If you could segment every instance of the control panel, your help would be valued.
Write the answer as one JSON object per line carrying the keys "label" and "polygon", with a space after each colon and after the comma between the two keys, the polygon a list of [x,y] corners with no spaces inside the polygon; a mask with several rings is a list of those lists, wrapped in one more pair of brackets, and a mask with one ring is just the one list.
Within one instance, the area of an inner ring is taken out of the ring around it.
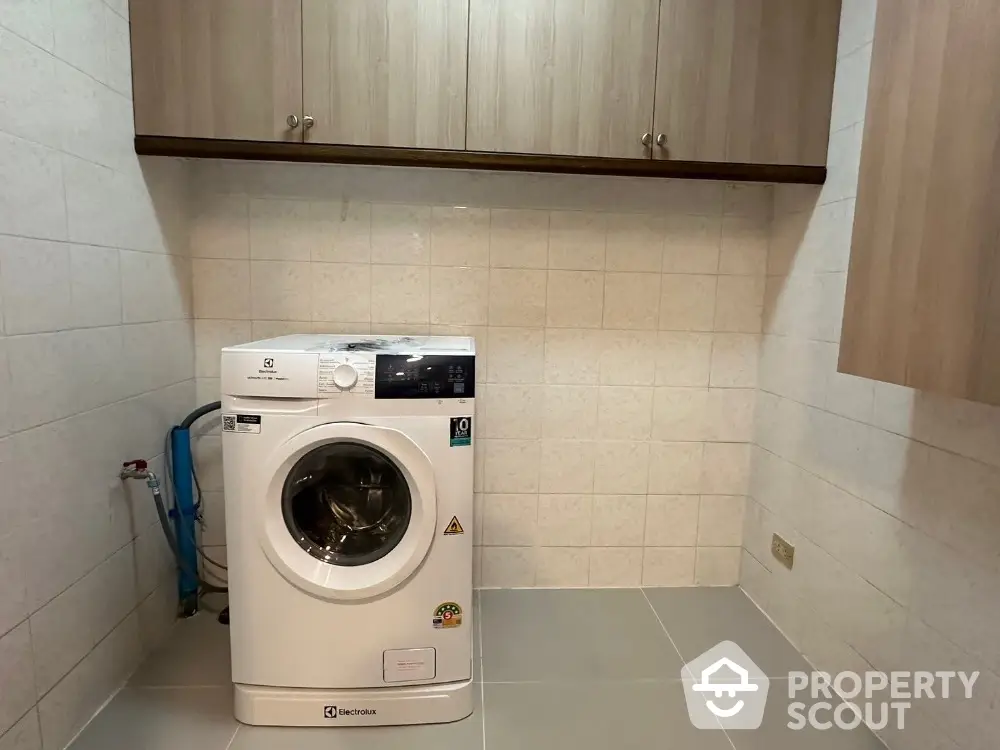
{"label": "control panel", "polygon": [[418,399],[473,398],[475,394],[475,357],[471,355],[416,355],[378,354],[376,358],[374,390],[375,399]]}

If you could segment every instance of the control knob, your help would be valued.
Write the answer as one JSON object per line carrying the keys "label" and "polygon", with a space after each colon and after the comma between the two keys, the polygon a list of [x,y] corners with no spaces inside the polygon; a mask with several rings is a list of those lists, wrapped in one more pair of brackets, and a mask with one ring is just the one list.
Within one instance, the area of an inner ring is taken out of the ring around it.
{"label": "control knob", "polygon": [[347,390],[353,387],[357,383],[358,377],[358,373],[352,365],[344,363],[337,366],[333,372],[333,383],[341,390]]}

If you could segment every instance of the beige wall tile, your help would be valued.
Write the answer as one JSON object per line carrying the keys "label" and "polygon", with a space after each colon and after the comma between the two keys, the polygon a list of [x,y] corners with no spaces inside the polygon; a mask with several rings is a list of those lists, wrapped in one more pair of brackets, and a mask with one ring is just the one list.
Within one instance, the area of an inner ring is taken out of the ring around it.
{"label": "beige wall tile", "polygon": [[655,384],[661,386],[702,387],[709,385],[711,360],[713,349],[713,338],[710,334],[660,331],[656,343],[656,365]]}
{"label": "beige wall tile", "polygon": [[595,546],[630,547],[643,545],[646,507],[646,497],[642,495],[595,495],[593,501],[591,544]]}
{"label": "beige wall tile", "polygon": [[601,213],[576,211],[553,211],[550,216],[549,245],[549,267],[555,269],[582,270],[601,270],[605,268],[605,261],[607,226],[607,216]]}
{"label": "beige wall tile", "polygon": [[489,493],[537,493],[539,480],[540,442],[533,440],[480,440],[479,445],[484,455],[484,475],[483,490]]}
{"label": "beige wall tile", "polygon": [[753,438],[754,420],[754,411],[756,399],[756,390],[750,389],[711,388],[708,392],[705,414],[705,438],[710,441],[719,442],[751,442]]}
{"label": "beige wall tile", "polygon": [[645,547],[643,557],[642,586],[690,586],[694,584],[695,548],[667,547]]}
{"label": "beige wall tile", "polygon": [[665,494],[696,494],[700,492],[704,443],[697,442],[663,443],[655,442],[650,444],[648,491],[652,493]]}
{"label": "beige wall tile", "polygon": [[545,394],[543,385],[507,385],[490,383],[485,390],[485,397],[480,399],[480,435],[489,438],[540,438]]}
{"label": "beige wall tile", "polygon": [[700,498],[697,542],[698,546],[739,546],[742,542],[742,533],[744,518],[745,498],[741,496],[717,496],[705,495]]}
{"label": "beige wall tile", "polygon": [[719,276],[718,281],[718,288],[715,312],[715,330],[751,333],[760,333],[762,324],[762,312],[764,289],[764,278],[757,276]]}
{"label": "beige wall tile", "polygon": [[429,269],[419,266],[385,266],[372,266],[371,314],[373,323],[428,323],[430,299]]}
{"label": "beige wall tile", "polygon": [[535,585],[536,549],[527,547],[482,547],[481,585],[486,588],[506,588],[529,587]]}
{"label": "beige wall tile", "polygon": [[691,547],[695,545],[699,527],[699,497],[694,495],[648,495],[647,502],[644,544],[648,547]]}
{"label": "beige wall tile", "polygon": [[545,333],[545,382],[551,384],[582,385],[597,385],[599,381],[599,372],[601,355],[603,348],[602,331],[573,329],[547,329]]}
{"label": "beige wall tile", "polygon": [[194,316],[200,318],[247,319],[251,318],[250,293],[250,262],[243,260],[222,260],[194,259],[192,263],[194,306]]}
{"label": "beige wall tile", "polygon": [[666,223],[665,219],[659,216],[644,214],[611,214],[606,218],[608,227],[606,269],[612,271],[659,273],[662,269]]}
{"label": "beige wall tile", "polygon": [[663,274],[661,282],[661,292],[659,329],[674,331],[712,331],[714,327],[717,289],[717,277],[713,276],[681,274]]}
{"label": "beige wall tile", "polygon": [[430,258],[431,208],[426,206],[412,206],[375,203],[371,207],[371,259],[373,263],[412,265],[429,264]]}
{"label": "beige wall tile", "polygon": [[330,244],[331,227],[328,222],[324,226],[314,227],[314,221],[327,218],[314,215],[309,202],[302,201],[271,199],[249,199],[249,223],[250,257],[255,260],[296,261],[307,261],[311,259],[314,247],[322,253],[321,243]]}
{"label": "beige wall tile", "polygon": [[660,275],[639,273],[609,273],[605,276],[604,305],[604,327],[608,329],[655,329],[659,318],[660,308]]}
{"label": "beige wall tile", "polygon": [[594,587],[635,587],[641,584],[642,572],[643,551],[641,547],[630,548],[618,547],[595,547],[590,549],[590,565],[589,586]]}
{"label": "beige wall tile", "polygon": [[483,533],[482,542],[484,546],[532,546],[536,543],[538,508],[538,496],[534,494],[485,494],[483,501]]}
{"label": "beige wall tile", "polygon": [[595,458],[598,445],[592,441],[546,440],[542,440],[542,447],[539,486],[541,492],[550,493],[560,492],[579,493],[588,493],[593,491],[594,485]]}
{"label": "beige wall tile", "polygon": [[600,356],[599,380],[602,385],[625,385],[630,386],[653,385],[657,362],[656,353],[660,351],[656,333],[652,331],[631,331],[607,330],[602,333],[602,350]]}
{"label": "beige wall tile", "polygon": [[721,216],[677,215],[667,215],[662,270],[666,274],[714,274],[718,272],[721,243]]}
{"label": "beige wall tile", "polygon": [[753,275],[762,276],[766,273],[770,226],[769,217],[751,218],[739,216],[726,216],[723,220],[719,273],[731,275]]}
{"label": "beige wall tile", "polygon": [[430,271],[430,320],[432,324],[440,324],[474,326],[485,326],[488,319],[489,269],[468,268],[434,267]]}
{"label": "beige wall tile", "polygon": [[595,470],[594,491],[603,494],[645,494],[648,484],[649,462],[649,442],[602,441],[597,444],[597,454]]}
{"label": "beige wall tile", "polygon": [[547,275],[545,271],[538,270],[492,269],[490,273],[489,312],[489,325],[540,327],[545,326],[546,314],[546,297]]}
{"label": "beige wall tile", "polygon": [[312,286],[312,319],[316,321],[331,322],[368,322],[371,317],[371,266],[367,264],[327,263],[313,263],[310,267]]}
{"label": "beige wall tile", "polygon": [[750,445],[730,443],[705,443],[704,448],[701,487],[701,493],[716,495],[746,495],[749,479]]}
{"label": "beige wall tile", "polygon": [[455,207],[434,207],[432,211],[431,240],[431,263],[435,265],[485,267],[489,265],[489,253],[490,213],[489,209]]}
{"label": "beige wall tile", "polygon": [[323,212],[319,227],[324,233],[311,248],[311,260],[321,262],[366,263],[371,261],[371,206],[367,203],[346,200],[332,201],[313,206],[314,213]]}
{"label": "beige wall tile", "polygon": [[487,379],[489,383],[508,384],[522,383],[537,384],[543,383],[544,357],[544,329],[489,327],[488,332],[489,348],[491,355],[487,372]]}
{"label": "beige wall tile", "polygon": [[645,387],[600,386],[598,425],[598,438],[605,440],[648,440],[651,432],[652,418],[653,388]]}
{"label": "beige wall tile", "polygon": [[545,387],[545,403],[542,428],[542,437],[551,438],[586,439],[596,435],[598,414],[598,388],[590,386],[570,386],[550,385]]}
{"label": "beige wall tile", "polygon": [[706,439],[708,418],[708,390],[703,388],[678,388],[656,387],[654,396],[652,437],[657,440],[672,442],[702,441]]}
{"label": "beige wall tile", "polygon": [[588,494],[541,494],[538,499],[537,536],[539,545],[558,547],[586,547],[590,544],[593,497]]}
{"label": "beige wall tile", "polygon": [[194,207],[195,217],[191,231],[190,250],[192,257],[209,258],[249,258],[250,253],[249,226],[249,201],[246,195],[211,195],[200,195]]}
{"label": "beige wall tile", "polygon": [[760,337],[754,334],[728,334],[720,333],[714,335],[712,342],[711,370],[710,385],[714,387],[731,388],[757,388],[758,359],[760,344]]}
{"label": "beige wall tile", "polygon": [[590,560],[589,549],[582,548],[540,547],[536,551],[536,587],[582,587],[588,585]]}
{"label": "beige wall tile", "polygon": [[735,586],[739,584],[741,557],[741,547],[698,547],[697,552],[694,583],[698,586]]}
{"label": "beige wall tile", "polygon": [[312,314],[312,291],[311,268],[309,263],[273,261],[253,261],[250,265],[250,283],[251,313],[253,318],[279,320],[309,320]]}
{"label": "beige wall tile", "polygon": [[604,311],[604,274],[599,272],[577,271],[549,271],[547,282],[547,310],[546,325],[552,327],[575,328],[601,328]]}
{"label": "beige wall tile", "polygon": [[549,212],[536,210],[500,209],[492,209],[491,214],[490,237],[490,266],[496,268],[544,269],[548,266],[548,250]]}

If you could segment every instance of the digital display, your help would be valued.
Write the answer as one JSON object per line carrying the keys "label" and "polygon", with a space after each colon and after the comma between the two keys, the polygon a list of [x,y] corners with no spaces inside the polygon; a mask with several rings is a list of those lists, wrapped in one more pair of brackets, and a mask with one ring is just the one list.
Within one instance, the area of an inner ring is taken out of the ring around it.
{"label": "digital display", "polygon": [[475,394],[475,357],[468,355],[380,355],[376,356],[375,399],[464,398],[473,398]]}

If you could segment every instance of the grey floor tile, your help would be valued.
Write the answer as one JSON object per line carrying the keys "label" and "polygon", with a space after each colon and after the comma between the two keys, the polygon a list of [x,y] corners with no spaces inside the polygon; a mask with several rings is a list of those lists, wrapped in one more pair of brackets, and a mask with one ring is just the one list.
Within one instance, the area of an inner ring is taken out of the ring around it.
{"label": "grey floor tile", "polygon": [[737,643],[768,677],[786,677],[790,671],[811,671],[811,666],[739,588],[655,588],[645,590],[646,595],[686,663],[722,641],[728,640]]}
{"label": "grey floor tile", "polygon": [[[789,699],[786,680],[772,680],[763,722],[760,728],[753,730],[729,730],[728,734],[736,750],[797,750],[802,747],[811,750],[884,750],[885,746],[873,733],[863,726],[850,730],[843,730],[835,726],[823,730],[807,727],[800,730],[791,729],[788,725],[790,720],[788,708],[793,701],[801,701],[810,706],[815,702],[808,697]],[[817,715],[822,722],[832,720],[831,712],[825,709]],[[835,706],[840,700],[832,700]]]}
{"label": "grey floor tile", "polygon": [[619,680],[680,677],[681,661],[640,590],[498,590],[481,592],[483,667],[483,679],[488,682],[558,681],[566,680]]}
{"label": "grey floor tile", "polygon": [[649,750],[656,747],[665,750],[732,750],[724,732],[696,730],[689,721],[680,680],[674,681],[564,683],[558,684],[528,683],[484,684],[486,745],[489,750],[521,750],[551,748],[571,748],[575,750]]}
{"label": "grey floor tile", "polygon": [[135,688],[125,687],[91,723],[71,746],[71,750],[144,750],[226,750],[237,729],[237,723],[233,716],[233,697],[231,688]]}
{"label": "grey floor tile", "polygon": [[445,748],[452,750],[481,750],[483,746],[483,713],[478,684],[475,691],[475,712],[469,717],[455,723],[399,727],[319,728],[290,728],[241,726],[229,750],[349,750],[441,750]]}
{"label": "grey floor tile", "polygon": [[139,669],[130,681],[130,685],[151,687],[182,686],[228,686],[232,685],[230,661],[229,628],[218,623],[215,613],[204,611],[191,618],[180,620],[175,627],[166,646],[151,656]]}

